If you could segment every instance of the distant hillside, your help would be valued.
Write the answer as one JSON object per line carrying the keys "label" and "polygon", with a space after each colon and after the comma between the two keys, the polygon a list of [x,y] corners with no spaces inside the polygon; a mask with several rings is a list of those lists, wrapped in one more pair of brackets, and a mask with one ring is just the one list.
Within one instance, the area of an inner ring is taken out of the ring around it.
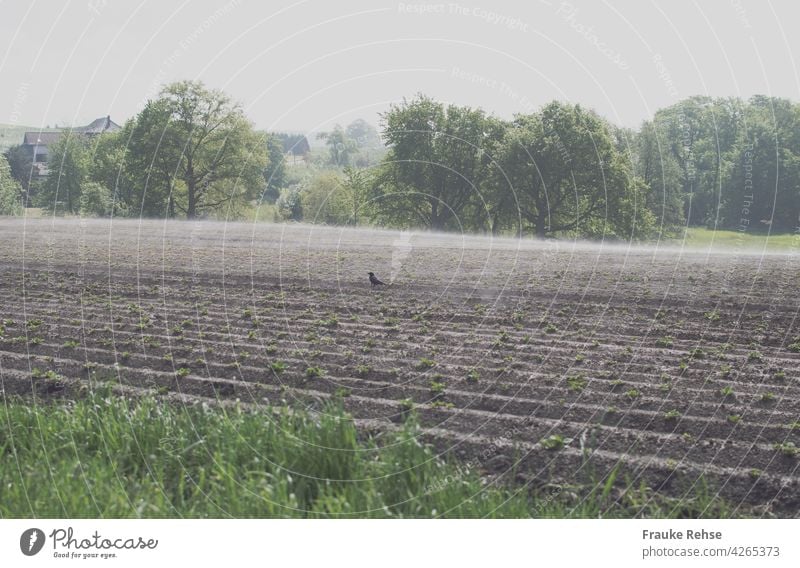
{"label": "distant hillside", "polygon": [[[0,152],[4,152],[9,147],[22,143],[24,134],[25,132],[34,131],[39,131],[39,127],[20,125],[14,125],[0,124]],[[45,132],[51,132],[61,130],[56,128],[40,129]]]}

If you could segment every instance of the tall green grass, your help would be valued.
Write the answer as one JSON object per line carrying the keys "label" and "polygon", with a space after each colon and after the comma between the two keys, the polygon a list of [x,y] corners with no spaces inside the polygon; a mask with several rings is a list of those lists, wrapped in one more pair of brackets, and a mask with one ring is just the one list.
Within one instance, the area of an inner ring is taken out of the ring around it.
{"label": "tall green grass", "polygon": [[613,480],[599,480],[596,487],[582,494],[574,488],[533,495],[528,488],[495,485],[463,465],[439,459],[431,448],[419,442],[419,431],[412,418],[401,431],[363,438],[340,407],[334,404],[315,416],[300,412],[176,405],[153,399],[132,400],[110,395],[96,394],[74,402],[42,405],[20,400],[0,404],[0,516],[68,518],[259,517],[534,517],[726,516],[716,500],[699,496],[688,508],[678,509],[674,503],[653,499],[647,488],[625,491],[623,500],[612,495]]}

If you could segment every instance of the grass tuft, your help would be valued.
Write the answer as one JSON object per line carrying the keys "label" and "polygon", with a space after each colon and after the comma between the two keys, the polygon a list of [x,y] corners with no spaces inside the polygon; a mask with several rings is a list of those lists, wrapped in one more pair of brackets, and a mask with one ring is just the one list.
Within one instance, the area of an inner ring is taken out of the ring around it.
{"label": "grass tuft", "polygon": [[[497,483],[487,484],[475,468],[444,458],[421,440],[421,432],[410,400],[402,426],[373,437],[359,433],[339,398],[316,413],[262,407],[257,409],[169,403],[156,398],[126,399],[101,391],[75,401],[38,404],[10,398],[0,408],[0,518],[214,518],[355,517],[359,518],[496,517],[556,517],[560,518],[728,516],[724,503],[696,497],[676,502],[656,499],[647,488],[616,483],[612,476],[601,484],[554,493],[536,493]],[[555,435],[541,442],[544,448],[557,451],[566,445],[566,439]],[[788,455],[794,447],[779,448]]]}

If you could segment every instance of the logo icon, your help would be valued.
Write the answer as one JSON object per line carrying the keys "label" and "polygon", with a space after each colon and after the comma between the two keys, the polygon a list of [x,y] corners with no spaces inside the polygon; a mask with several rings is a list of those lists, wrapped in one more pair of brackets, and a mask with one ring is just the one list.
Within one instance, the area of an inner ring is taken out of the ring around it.
{"label": "logo icon", "polygon": [[30,528],[23,532],[20,538],[20,548],[23,554],[27,556],[33,556],[40,552],[45,543],[45,534],[41,529],[35,528]]}

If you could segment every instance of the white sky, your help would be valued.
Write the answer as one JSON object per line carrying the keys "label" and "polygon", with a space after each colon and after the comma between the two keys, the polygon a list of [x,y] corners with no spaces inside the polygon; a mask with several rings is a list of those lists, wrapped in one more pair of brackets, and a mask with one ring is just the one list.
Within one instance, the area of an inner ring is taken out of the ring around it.
{"label": "white sky", "polygon": [[[800,61],[800,36],[794,32],[800,11],[797,1],[720,0],[672,1],[520,1],[398,2],[383,0],[311,0],[131,1],[113,0],[45,1],[0,0],[0,122],[33,126],[83,124],[108,113],[119,123],[133,116],[162,83],[182,79],[201,79],[210,87],[221,88],[243,104],[250,118],[262,129],[314,132],[361,117],[375,124],[388,104],[421,91],[442,100],[481,107],[503,118],[534,109],[555,98],[580,103],[593,108],[616,123],[634,127],[659,108],[694,94],[747,97],[758,92],[800,100],[800,80],[795,62]],[[414,7],[426,7],[427,13],[413,12]]]}

